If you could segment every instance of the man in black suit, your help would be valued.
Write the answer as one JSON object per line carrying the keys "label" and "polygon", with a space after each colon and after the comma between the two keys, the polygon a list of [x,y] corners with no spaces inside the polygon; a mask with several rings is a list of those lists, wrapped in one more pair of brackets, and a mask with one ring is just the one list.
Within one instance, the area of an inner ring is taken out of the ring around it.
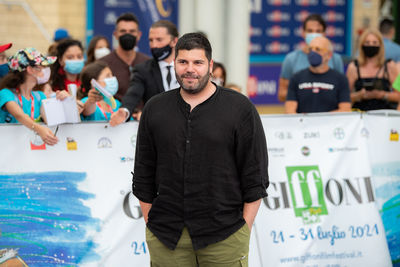
{"label": "man in black suit", "polygon": [[[133,71],[133,76],[128,91],[122,100],[122,105],[116,112],[112,114],[110,121],[110,126],[116,126],[126,121],[134,111],[137,108],[142,104],[144,104],[153,96],[162,92],[179,87],[175,76],[174,65],[175,53],[174,49],[178,39],[178,30],[174,24],[165,20],[161,20],[154,23],[151,27],[149,33],[149,44],[153,58],[140,64],[136,65]],[[141,111],[139,111],[133,116],[138,120],[140,119]]]}

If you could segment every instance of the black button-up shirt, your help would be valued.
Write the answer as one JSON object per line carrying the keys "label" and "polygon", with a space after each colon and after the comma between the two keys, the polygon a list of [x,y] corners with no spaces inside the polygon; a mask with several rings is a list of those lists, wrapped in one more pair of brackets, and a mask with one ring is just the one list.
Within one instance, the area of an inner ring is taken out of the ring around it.
{"label": "black button-up shirt", "polygon": [[268,160],[265,136],[260,118],[254,106],[244,95],[218,86],[216,92],[209,98],[190,111],[190,106],[183,99],[178,88],[153,97],[146,105],[142,114],[138,130],[132,193],[141,201],[153,204],[149,214],[147,226],[158,238],[163,243],[171,249],[175,249],[183,229],[186,225],[191,236],[193,247],[196,250],[225,239],[244,225],[243,212],[244,202],[252,202],[267,196],[266,189],[268,185]]}

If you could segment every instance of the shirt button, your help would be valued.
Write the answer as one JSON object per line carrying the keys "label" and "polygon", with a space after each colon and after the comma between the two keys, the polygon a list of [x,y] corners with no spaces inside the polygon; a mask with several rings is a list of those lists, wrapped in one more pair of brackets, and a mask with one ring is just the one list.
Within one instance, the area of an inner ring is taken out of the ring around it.
{"label": "shirt button", "polygon": [[186,143],[189,144],[190,142],[190,140],[186,140]]}
{"label": "shirt button", "polygon": [[191,123],[191,121],[192,120],[188,119],[188,123]]}

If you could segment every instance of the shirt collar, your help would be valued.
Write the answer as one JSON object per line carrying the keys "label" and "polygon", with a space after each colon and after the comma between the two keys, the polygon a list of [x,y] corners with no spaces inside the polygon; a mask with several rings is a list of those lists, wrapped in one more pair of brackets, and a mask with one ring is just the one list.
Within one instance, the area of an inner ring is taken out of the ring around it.
{"label": "shirt collar", "polygon": [[166,67],[166,66],[170,66],[174,67],[174,61],[170,62],[172,63],[167,63],[166,61],[162,60],[158,62],[160,69],[162,69]]}

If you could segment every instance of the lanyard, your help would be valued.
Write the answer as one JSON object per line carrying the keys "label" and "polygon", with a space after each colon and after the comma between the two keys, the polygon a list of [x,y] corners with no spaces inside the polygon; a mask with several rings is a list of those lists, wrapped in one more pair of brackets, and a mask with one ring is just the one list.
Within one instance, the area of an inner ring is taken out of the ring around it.
{"label": "lanyard", "polygon": [[[31,96],[31,112],[30,116],[33,121],[34,119],[34,111],[35,113],[34,100],[32,93]],[[19,104],[23,110],[23,105],[22,98],[20,93],[18,93],[18,96]]]}
{"label": "lanyard", "polygon": [[[106,120],[108,120],[108,115],[107,117],[106,113],[101,106],[99,102],[96,102],[97,105],[102,113]],[[110,113],[113,114],[113,110],[111,109]]]}

